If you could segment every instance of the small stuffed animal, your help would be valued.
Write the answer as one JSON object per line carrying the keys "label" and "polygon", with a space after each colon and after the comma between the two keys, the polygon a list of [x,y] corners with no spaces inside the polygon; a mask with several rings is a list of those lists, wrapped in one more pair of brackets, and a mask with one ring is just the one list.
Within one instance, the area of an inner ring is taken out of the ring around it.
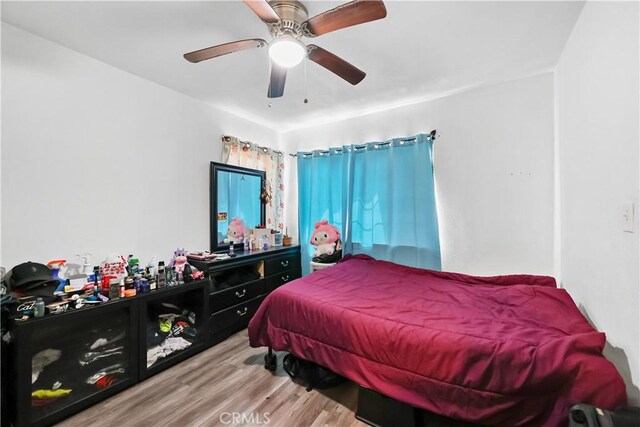
{"label": "small stuffed animal", "polygon": [[313,256],[315,258],[320,257],[325,254],[330,256],[337,250],[336,245],[340,238],[340,234],[337,228],[333,225],[329,224],[327,220],[321,220],[315,224],[315,228],[310,241],[312,245],[316,246],[316,250]]}
{"label": "small stuffed animal", "polygon": [[176,273],[180,273],[184,272],[185,268],[188,264],[186,255],[187,253],[185,249],[177,249],[174,253],[174,255],[167,266],[174,269]]}
{"label": "small stuffed animal", "polygon": [[229,224],[227,231],[227,236],[222,242],[231,244],[236,243],[241,243],[246,230],[246,227],[242,219],[235,217],[234,216]]}

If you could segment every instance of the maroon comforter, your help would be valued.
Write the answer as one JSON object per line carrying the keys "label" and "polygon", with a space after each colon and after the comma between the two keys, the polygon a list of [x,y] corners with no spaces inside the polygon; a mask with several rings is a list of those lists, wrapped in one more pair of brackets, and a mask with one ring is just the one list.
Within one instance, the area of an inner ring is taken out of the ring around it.
{"label": "maroon comforter", "polygon": [[267,297],[249,324],[250,346],[270,346],[318,363],[364,386],[401,401],[450,417],[492,425],[566,426],[569,406],[583,401],[610,409],[627,403],[624,383],[613,365],[602,356],[606,336],[594,330],[579,311],[566,291],[556,288],[554,278],[522,275],[485,278],[412,268],[357,255],[281,287]]}

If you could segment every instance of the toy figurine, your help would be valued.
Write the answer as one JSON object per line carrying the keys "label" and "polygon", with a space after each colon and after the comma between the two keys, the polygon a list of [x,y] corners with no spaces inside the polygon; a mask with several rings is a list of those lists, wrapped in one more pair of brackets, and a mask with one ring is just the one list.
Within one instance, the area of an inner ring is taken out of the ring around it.
{"label": "toy figurine", "polygon": [[170,261],[168,267],[173,269],[175,273],[175,277],[182,277],[185,283],[190,281],[204,278],[204,272],[198,270],[194,267],[188,264],[187,257],[187,251],[184,249],[177,249],[174,253],[174,255]]}
{"label": "toy figurine", "polygon": [[187,264],[188,266],[187,258],[185,249],[177,249],[174,253],[174,255],[170,261],[168,265],[169,268],[173,268],[176,273],[183,273]]}
{"label": "toy figurine", "polygon": [[310,243],[316,247],[316,250],[313,256],[313,261],[323,263],[331,263],[340,259],[342,255],[342,245],[340,239],[340,234],[337,228],[333,225],[329,224],[327,220],[323,220],[315,223],[315,228],[310,240]]}

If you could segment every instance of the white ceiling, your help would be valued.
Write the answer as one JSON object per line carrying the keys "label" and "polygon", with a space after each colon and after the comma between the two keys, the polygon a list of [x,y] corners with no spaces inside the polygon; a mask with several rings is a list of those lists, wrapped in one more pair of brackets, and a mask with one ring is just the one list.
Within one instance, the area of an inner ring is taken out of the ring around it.
{"label": "white ceiling", "polygon": [[[345,29],[306,41],[323,47],[365,71],[368,77],[354,87],[311,61],[305,65],[289,71],[283,97],[270,102],[266,97],[269,76],[267,49],[243,51],[195,64],[187,62],[182,56],[186,52],[239,39],[259,37],[269,40],[268,29],[247,6],[238,1],[153,1],[143,2],[119,1],[23,2],[2,1],[2,20],[13,25],[134,74],[264,125],[283,131],[410,103],[467,87],[516,78],[550,69],[556,64],[566,41],[583,6],[583,2],[473,2],[385,1],[388,15],[385,19]],[[310,17],[345,2],[328,1],[306,1]]]}

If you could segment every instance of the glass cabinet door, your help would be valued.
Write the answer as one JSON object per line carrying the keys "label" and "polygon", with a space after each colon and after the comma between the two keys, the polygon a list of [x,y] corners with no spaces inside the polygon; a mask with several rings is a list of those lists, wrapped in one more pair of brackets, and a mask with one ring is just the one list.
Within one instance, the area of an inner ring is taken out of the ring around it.
{"label": "glass cabinet door", "polygon": [[29,424],[48,424],[78,410],[78,405],[88,405],[104,398],[134,383],[137,379],[137,367],[133,360],[137,333],[132,303],[120,303],[94,307],[87,307],[72,313],[68,312],[61,315],[52,315],[29,321],[17,329],[18,347],[22,337],[28,337],[27,349],[21,349],[22,357],[16,363],[24,366],[23,371],[31,374],[21,377],[20,381],[24,383],[20,389],[30,393],[29,398],[19,400],[29,403],[17,408],[19,412],[26,410],[29,417],[19,414],[20,418],[27,419]]}
{"label": "glass cabinet door", "polygon": [[208,281],[201,281],[190,284],[180,285],[170,288],[166,288],[147,294],[141,299],[140,314],[140,342],[141,346],[140,363],[140,373],[143,378],[158,372],[182,360],[195,352],[200,350],[207,341],[207,330],[205,326],[207,318],[207,301],[205,293],[208,287]]}

